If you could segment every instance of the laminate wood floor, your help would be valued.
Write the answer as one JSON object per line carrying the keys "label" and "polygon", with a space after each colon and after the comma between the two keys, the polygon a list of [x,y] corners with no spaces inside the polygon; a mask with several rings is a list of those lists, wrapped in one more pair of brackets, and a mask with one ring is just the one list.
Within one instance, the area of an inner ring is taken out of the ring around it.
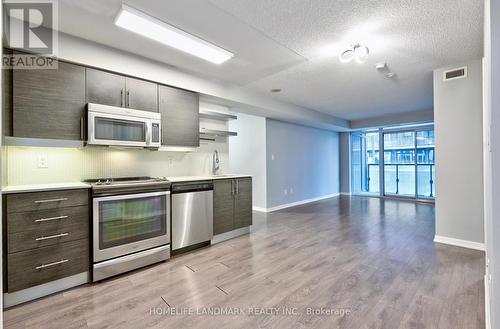
{"label": "laminate wood floor", "polygon": [[250,234],[184,255],[178,256],[168,261],[107,280],[101,283],[82,286],[7,310],[4,314],[5,328],[365,328],[414,328],[465,329],[484,328],[484,256],[482,252],[434,243],[434,205],[373,198],[343,196],[315,203],[266,214],[254,212],[254,225]]}

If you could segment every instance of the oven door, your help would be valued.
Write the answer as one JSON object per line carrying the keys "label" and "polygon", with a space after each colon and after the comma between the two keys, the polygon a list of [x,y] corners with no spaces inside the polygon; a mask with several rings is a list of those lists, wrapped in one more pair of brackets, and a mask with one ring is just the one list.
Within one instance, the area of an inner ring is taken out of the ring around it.
{"label": "oven door", "polygon": [[88,116],[88,144],[95,145],[137,146],[140,147],[145,147],[149,146],[151,137],[151,120],[131,116],[115,114],[92,112],[89,111]]}
{"label": "oven door", "polygon": [[162,191],[161,192],[145,193],[100,197],[93,198],[93,260],[97,262],[121,256],[170,243],[170,191]]}

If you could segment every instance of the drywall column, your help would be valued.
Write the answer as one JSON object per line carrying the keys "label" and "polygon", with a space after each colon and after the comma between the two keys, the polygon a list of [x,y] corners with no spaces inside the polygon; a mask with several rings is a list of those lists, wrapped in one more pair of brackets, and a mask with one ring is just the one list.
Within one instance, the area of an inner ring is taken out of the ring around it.
{"label": "drywall column", "polygon": [[[440,69],[434,70],[434,105],[436,164],[436,241],[454,244],[460,244],[475,248],[482,248],[484,240],[483,200],[482,105],[482,64],[481,59]],[[443,71],[457,67],[467,66],[467,77],[443,82]]]}
{"label": "drywall column", "polygon": [[265,210],[266,206],[266,118],[238,113],[238,119],[229,121],[228,126],[230,131],[236,131],[238,136],[228,138],[229,148],[229,168],[231,173],[246,174],[252,175],[252,190],[253,206],[255,210]]}
{"label": "drywall column", "polygon": [[350,194],[350,136],[350,132],[343,132],[339,134],[340,162],[340,194]]}

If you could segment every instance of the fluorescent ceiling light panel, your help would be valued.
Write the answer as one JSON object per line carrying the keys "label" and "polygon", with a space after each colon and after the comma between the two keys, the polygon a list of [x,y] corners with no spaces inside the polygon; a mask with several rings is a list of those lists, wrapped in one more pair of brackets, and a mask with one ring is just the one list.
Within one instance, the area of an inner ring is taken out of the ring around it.
{"label": "fluorescent ceiling light panel", "polygon": [[115,20],[115,25],[136,33],[161,43],[175,48],[208,61],[216,64],[220,64],[232,58],[234,54],[217,46],[179,29],[153,17],[126,5],[122,5],[122,8]]}

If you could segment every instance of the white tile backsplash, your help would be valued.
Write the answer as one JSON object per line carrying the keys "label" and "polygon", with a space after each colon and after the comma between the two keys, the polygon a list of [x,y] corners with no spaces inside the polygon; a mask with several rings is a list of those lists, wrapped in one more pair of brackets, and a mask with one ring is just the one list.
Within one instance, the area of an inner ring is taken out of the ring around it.
{"label": "white tile backsplash", "polygon": [[[225,141],[202,144],[196,151],[189,153],[153,151],[138,149],[119,149],[103,147],[87,147],[83,149],[50,148],[28,147],[16,147],[8,146],[4,148],[7,158],[6,183],[4,179],[3,185],[17,185],[53,183],[79,181],[90,178],[133,176],[176,176],[205,175],[210,174],[212,153],[215,148],[219,151],[221,160],[221,172],[228,172],[228,147]],[[45,155],[47,159],[47,168],[39,168],[37,164],[39,155]]]}

